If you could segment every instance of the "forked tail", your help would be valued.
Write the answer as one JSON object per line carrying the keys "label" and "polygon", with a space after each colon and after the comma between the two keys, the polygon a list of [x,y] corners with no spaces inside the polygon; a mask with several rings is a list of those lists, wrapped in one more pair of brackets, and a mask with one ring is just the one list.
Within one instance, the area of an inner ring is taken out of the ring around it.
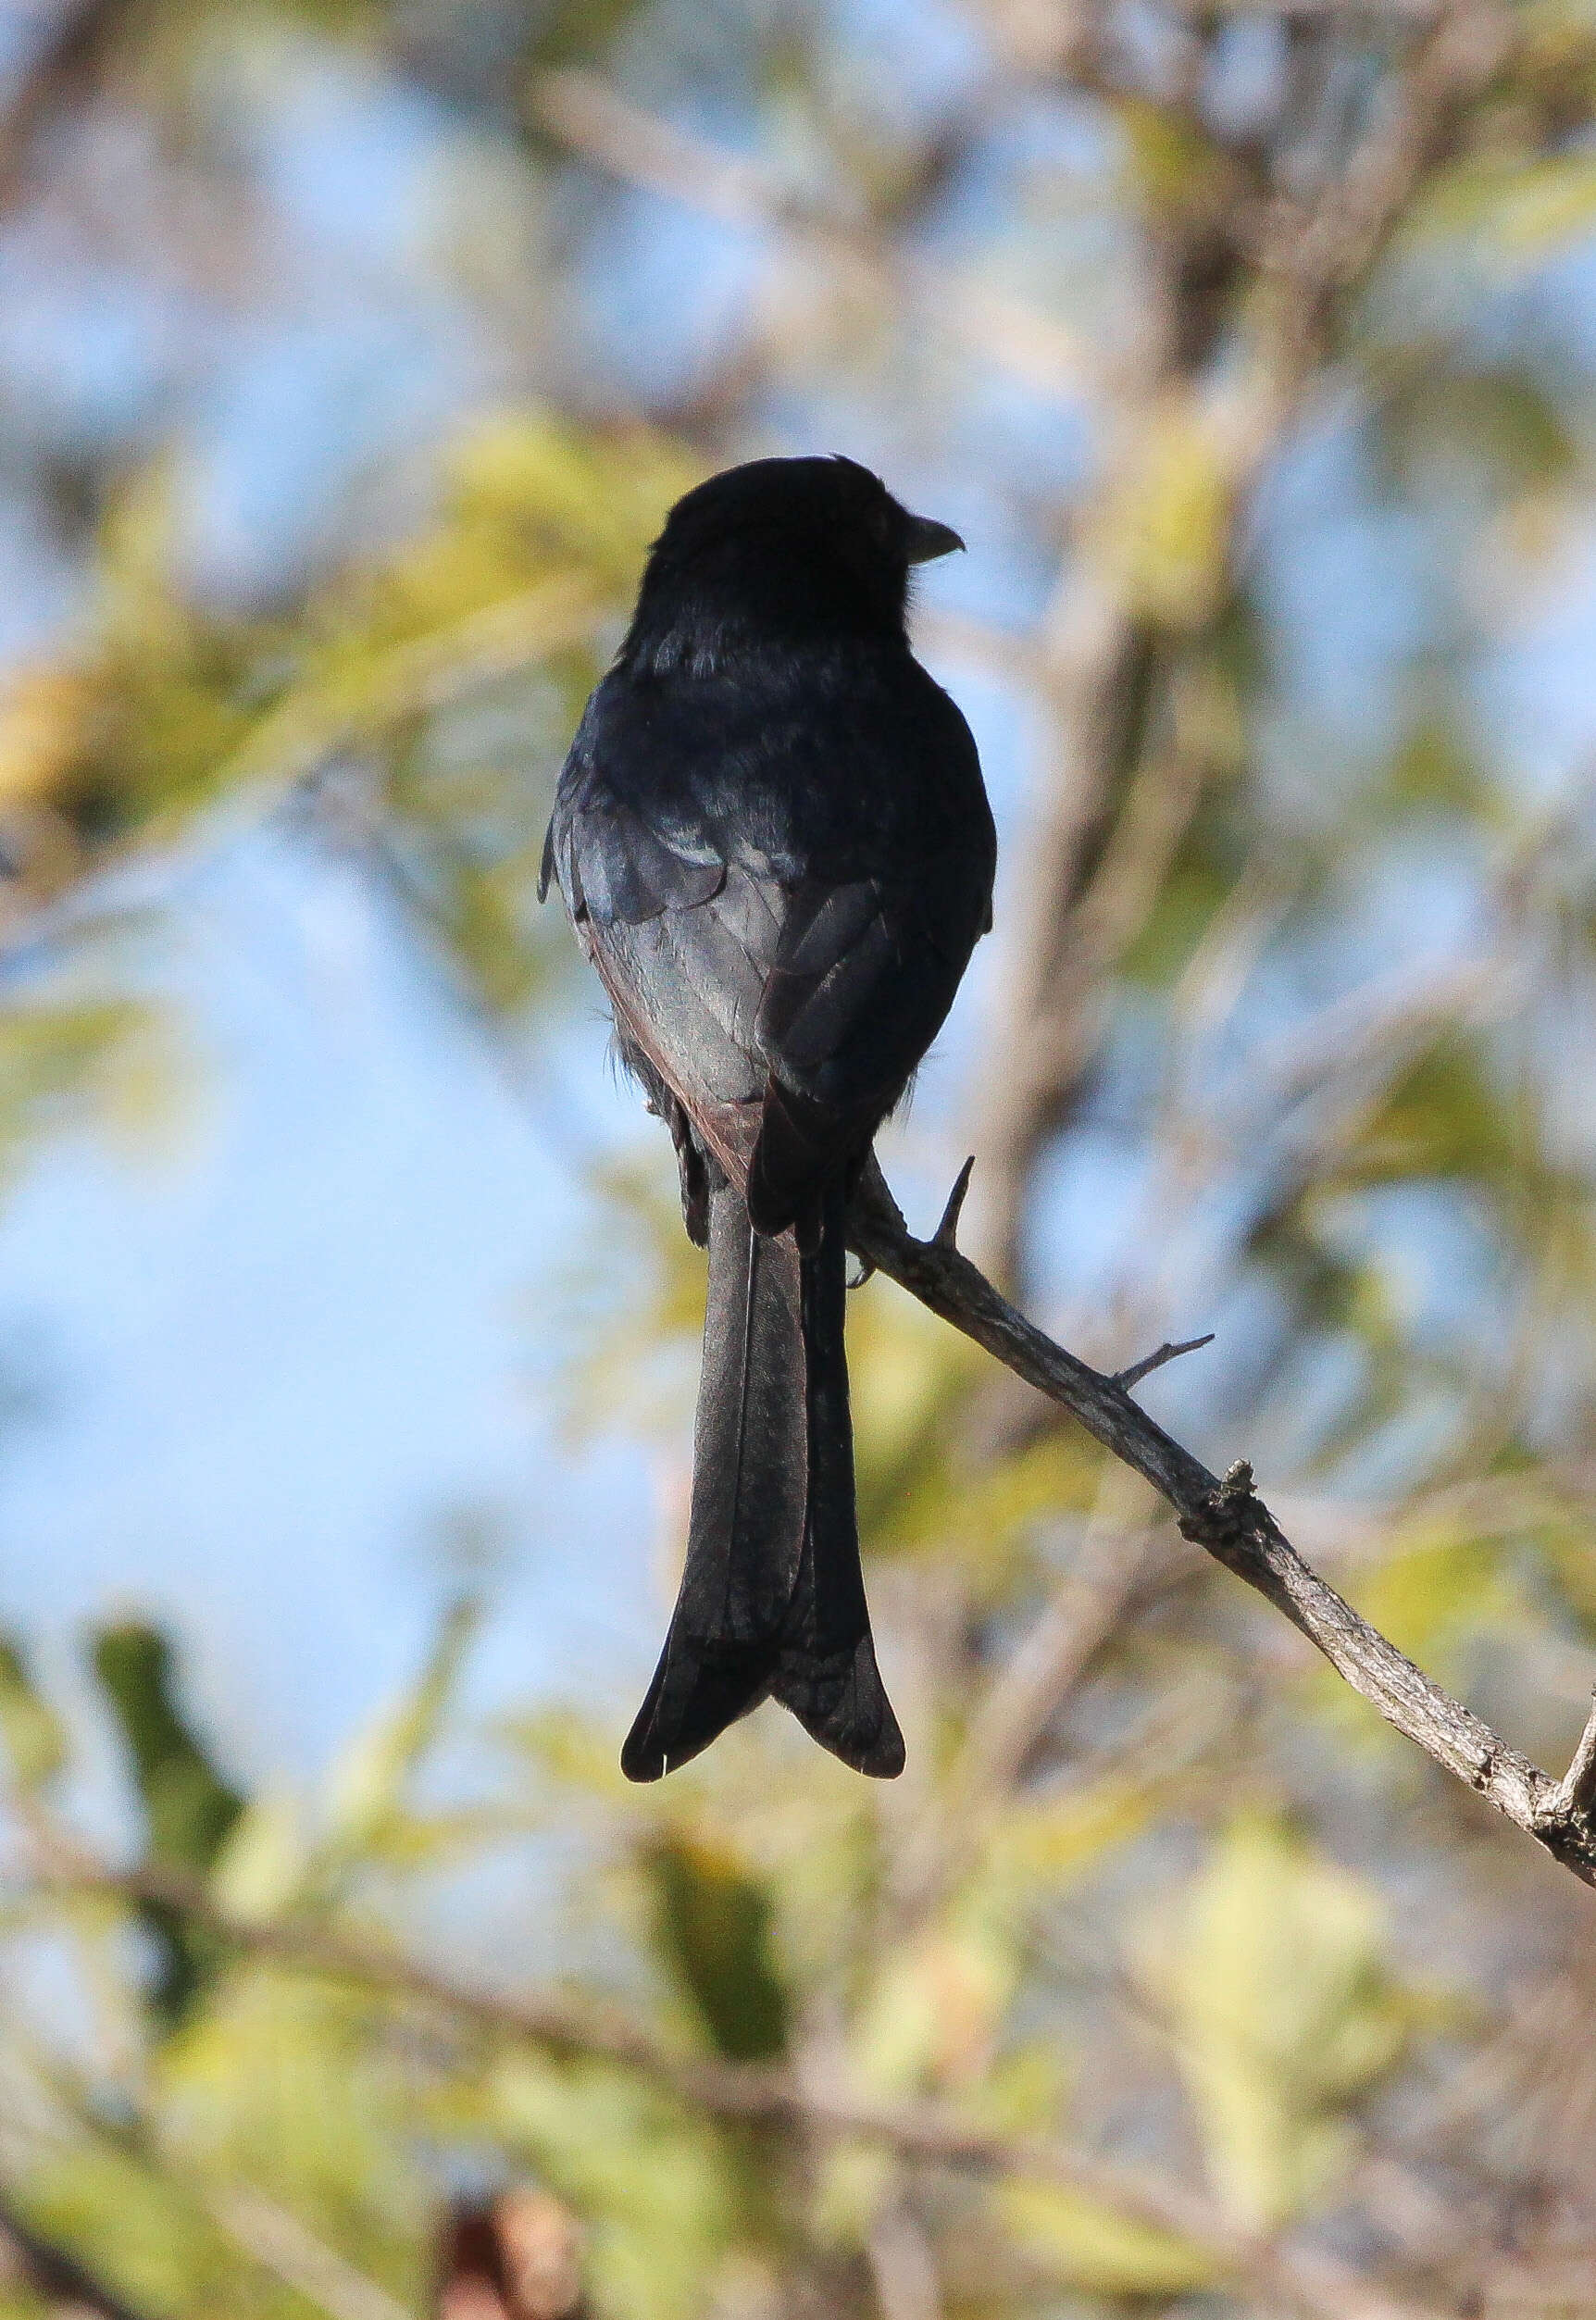
{"label": "forked tail", "polygon": [[861,1772],[890,1778],[903,1769],[903,1740],[877,1668],[859,1559],[844,1341],[845,1195],[841,1183],[829,1197],[815,1253],[801,1257],[793,1229],[770,1238],[753,1231],[742,1194],[723,1181],[710,1194],[707,1304],[695,1432],[692,1499],[684,1572],[668,1634],[650,1689],[622,1752],[622,1768],[632,1780],[653,1780],[701,1752],[729,1725],[769,1695],[783,1703],[824,1747]]}

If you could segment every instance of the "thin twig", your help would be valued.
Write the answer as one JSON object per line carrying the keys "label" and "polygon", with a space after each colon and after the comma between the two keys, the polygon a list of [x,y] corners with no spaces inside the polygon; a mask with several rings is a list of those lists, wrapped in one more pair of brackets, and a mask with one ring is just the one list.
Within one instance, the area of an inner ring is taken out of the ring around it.
{"label": "thin twig", "polygon": [[1166,1341],[1152,1353],[1115,1375],[1115,1382],[1123,1390],[1128,1390],[1134,1384],[1173,1360],[1203,1348],[1215,1341],[1215,1332],[1209,1332],[1190,1341],[1173,1342]]}

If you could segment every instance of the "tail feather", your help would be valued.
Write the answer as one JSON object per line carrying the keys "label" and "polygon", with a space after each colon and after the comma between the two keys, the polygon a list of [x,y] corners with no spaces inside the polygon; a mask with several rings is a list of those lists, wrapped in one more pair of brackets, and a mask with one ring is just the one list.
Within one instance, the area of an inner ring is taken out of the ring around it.
{"label": "tail feather", "polygon": [[661,1660],[622,1753],[622,1769],[634,1780],[651,1780],[694,1756],[731,1722],[774,1693],[827,1749],[862,1771],[890,1777],[903,1767],[903,1743],[877,1670],[859,1564],[843,1332],[846,1257],[841,1191],[829,1203],[815,1254],[801,1256],[793,1230],[768,1237],[754,1230],[740,1191],[722,1181],[710,1193],[709,1290],[695,1438],[693,1491],[683,1578]]}
{"label": "tail feather", "polygon": [[802,1265],[803,1325],[806,1357],[805,1400],[810,1466],[804,1544],[796,1587],[787,1610],[771,1690],[819,1743],[855,1769],[874,1777],[895,1777],[904,1766],[904,1741],[877,1666],[859,1554],[844,1324],[846,1266],[845,1190],[839,1180],[827,1195],[818,1246]]}

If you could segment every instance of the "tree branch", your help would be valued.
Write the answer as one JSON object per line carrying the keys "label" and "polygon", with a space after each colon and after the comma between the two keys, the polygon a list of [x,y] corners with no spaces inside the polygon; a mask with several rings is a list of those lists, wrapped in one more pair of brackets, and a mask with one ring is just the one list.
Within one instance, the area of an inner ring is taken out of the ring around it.
{"label": "tree branch", "polygon": [[1141,1411],[1120,1382],[1081,1362],[1029,1323],[947,1240],[922,1242],[910,1235],[877,1166],[870,1166],[850,1217],[850,1245],[870,1268],[884,1273],[1079,1420],[1112,1453],[1144,1477],[1175,1510],[1180,1531],[1270,1601],[1393,1727],[1485,1799],[1584,1882],[1596,1886],[1596,1730],[1589,1727],[1569,1774],[1561,1783],[1512,1747],[1436,1684],[1364,1619],[1300,1557],[1254,1491],[1252,1466],[1241,1459],[1219,1478]]}

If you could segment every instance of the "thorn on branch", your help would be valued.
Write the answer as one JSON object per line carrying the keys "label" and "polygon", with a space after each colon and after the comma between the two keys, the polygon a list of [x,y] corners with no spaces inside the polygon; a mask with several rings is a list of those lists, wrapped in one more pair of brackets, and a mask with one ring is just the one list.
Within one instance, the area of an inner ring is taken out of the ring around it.
{"label": "thorn on branch", "polygon": [[976,1161],[972,1154],[965,1162],[951,1190],[941,1219],[932,1237],[930,1245],[935,1248],[956,1253],[956,1232]]}
{"label": "thorn on branch", "polygon": [[1171,1361],[1205,1346],[1214,1341],[1215,1333],[1209,1332],[1193,1340],[1179,1342],[1165,1341],[1154,1352],[1115,1375],[1114,1382],[1124,1391],[1142,1378]]}
{"label": "thorn on branch", "polygon": [[878,1268],[872,1261],[867,1258],[861,1258],[858,1271],[847,1279],[846,1286],[849,1291],[858,1290],[867,1283],[874,1276]]}
{"label": "thorn on branch", "polygon": [[1580,1820],[1596,1822],[1596,1694],[1593,1694],[1592,1707],[1566,1773],[1548,1799],[1538,1817],[1544,1826],[1565,1827]]}

